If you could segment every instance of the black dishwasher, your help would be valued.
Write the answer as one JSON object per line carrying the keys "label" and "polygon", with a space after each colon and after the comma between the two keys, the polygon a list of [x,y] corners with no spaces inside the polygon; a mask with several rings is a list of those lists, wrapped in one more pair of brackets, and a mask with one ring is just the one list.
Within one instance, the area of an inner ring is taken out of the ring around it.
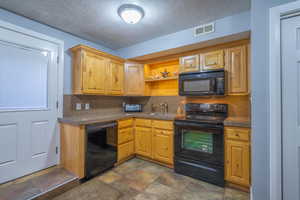
{"label": "black dishwasher", "polygon": [[108,169],[112,168],[117,161],[117,147],[116,143],[117,139],[117,122],[111,122],[109,123],[100,123],[88,125],[86,127],[86,148],[85,171],[85,179],[89,179],[107,170]]}

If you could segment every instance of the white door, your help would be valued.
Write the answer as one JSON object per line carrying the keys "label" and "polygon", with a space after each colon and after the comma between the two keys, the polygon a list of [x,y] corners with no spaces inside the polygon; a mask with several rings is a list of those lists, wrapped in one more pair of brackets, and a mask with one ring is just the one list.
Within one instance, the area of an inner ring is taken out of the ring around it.
{"label": "white door", "polygon": [[283,200],[300,200],[300,124],[300,16],[282,20],[282,36],[281,40],[282,46],[282,120],[283,126],[282,130],[283,154]]}
{"label": "white door", "polygon": [[58,156],[56,152],[57,140],[57,108],[56,104],[58,96],[58,69],[57,65],[58,45],[50,42],[30,35],[0,27],[0,183],[8,181],[57,164],[58,160]]}

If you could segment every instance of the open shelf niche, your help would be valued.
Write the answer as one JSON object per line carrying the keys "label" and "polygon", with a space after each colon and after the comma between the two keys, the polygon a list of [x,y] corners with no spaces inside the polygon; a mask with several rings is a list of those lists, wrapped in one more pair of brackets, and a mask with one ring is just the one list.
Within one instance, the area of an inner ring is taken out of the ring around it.
{"label": "open shelf niche", "polygon": [[[162,61],[158,62],[144,65],[145,87],[145,91],[147,95],[152,96],[178,96],[178,81],[179,63],[179,59],[172,59],[174,60]],[[167,77],[163,78],[161,72],[166,72],[164,71],[169,72]]]}

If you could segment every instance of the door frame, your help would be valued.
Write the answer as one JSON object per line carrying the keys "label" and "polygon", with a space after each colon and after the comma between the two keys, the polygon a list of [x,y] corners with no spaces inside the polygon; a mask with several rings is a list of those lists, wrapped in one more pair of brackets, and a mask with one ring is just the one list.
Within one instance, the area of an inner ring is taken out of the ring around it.
{"label": "door frame", "polygon": [[300,1],[296,1],[294,2],[270,8],[269,17],[269,93],[269,105],[270,119],[269,123],[270,143],[270,147],[269,152],[270,158],[269,162],[270,166],[270,199],[275,200],[282,200],[283,191],[282,190],[282,122],[282,106],[281,73],[281,20],[287,18],[300,15]]}
{"label": "door frame", "polygon": [[[29,36],[35,38],[46,41],[52,43],[56,45],[58,49],[58,53],[57,64],[58,65],[57,70],[58,77],[57,80],[58,81],[57,88],[57,97],[58,105],[57,114],[57,118],[62,117],[63,117],[63,92],[64,70],[64,41],[36,32],[16,25],[0,20],[0,28],[1,28],[15,32]],[[58,148],[58,154],[56,163],[59,164],[60,160],[60,139],[59,137],[60,131],[58,123],[56,123],[56,145]]]}

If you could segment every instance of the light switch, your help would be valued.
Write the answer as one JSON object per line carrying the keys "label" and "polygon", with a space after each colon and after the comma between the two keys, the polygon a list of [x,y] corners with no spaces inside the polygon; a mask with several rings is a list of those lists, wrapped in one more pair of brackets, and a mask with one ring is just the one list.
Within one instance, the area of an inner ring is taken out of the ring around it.
{"label": "light switch", "polygon": [[76,105],[75,109],[78,111],[82,109],[81,103],[76,103]]}

